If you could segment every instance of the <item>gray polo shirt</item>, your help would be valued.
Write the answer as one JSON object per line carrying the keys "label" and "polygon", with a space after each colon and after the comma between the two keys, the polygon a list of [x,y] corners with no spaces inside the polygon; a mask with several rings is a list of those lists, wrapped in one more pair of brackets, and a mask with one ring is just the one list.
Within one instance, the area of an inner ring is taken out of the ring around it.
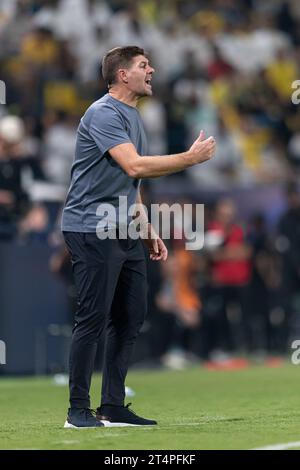
{"label": "gray polo shirt", "polygon": [[[138,110],[106,94],[88,108],[81,121],[77,131],[77,138],[74,161],[71,172],[71,183],[63,210],[61,227],[63,231],[86,232],[94,232],[101,229],[114,228],[119,224],[120,213],[119,204],[119,196],[123,196],[121,205],[129,207],[135,203],[140,180],[129,177],[126,173],[109,154],[109,150],[116,145],[129,142],[133,143],[140,155],[147,155],[147,142],[142,122]],[[107,203],[114,207],[117,215],[115,219],[107,208]],[[128,223],[132,219],[128,216]]]}

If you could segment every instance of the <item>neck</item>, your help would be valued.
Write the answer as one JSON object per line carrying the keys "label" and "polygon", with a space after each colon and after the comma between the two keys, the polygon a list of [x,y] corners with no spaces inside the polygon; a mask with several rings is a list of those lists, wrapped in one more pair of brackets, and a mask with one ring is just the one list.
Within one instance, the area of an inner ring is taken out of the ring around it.
{"label": "neck", "polygon": [[115,87],[113,87],[109,89],[109,94],[114,98],[130,106],[135,107],[137,106],[138,98],[139,98],[136,94],[131,91],[127,89],[123,89]]}

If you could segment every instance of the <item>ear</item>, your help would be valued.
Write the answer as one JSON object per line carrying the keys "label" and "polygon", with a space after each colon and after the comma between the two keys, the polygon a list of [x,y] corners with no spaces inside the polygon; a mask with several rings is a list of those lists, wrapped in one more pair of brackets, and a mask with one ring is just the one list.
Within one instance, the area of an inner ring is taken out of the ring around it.
{"label": "ear", "polygon": [[127,70],[125,69],[119,69],[119,72],[118,70],[120,80],[125,83],[129,83],[128,82]]}

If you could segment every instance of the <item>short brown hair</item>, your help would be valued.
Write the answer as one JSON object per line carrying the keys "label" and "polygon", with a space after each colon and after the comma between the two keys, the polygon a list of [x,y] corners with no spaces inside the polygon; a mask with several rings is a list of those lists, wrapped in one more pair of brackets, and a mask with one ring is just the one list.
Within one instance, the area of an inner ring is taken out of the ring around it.
{"label": "short brown hair", "polygon": [[109,86],[115,83],[117,78],[116,74],[119,68],[126,68],[130,67],[133,58],[139,55],[146,55],[143,49],[139,47],[135,46],[127,46],[125,47],[117,47],[107,52],[102,61],[102,75],[107,85]]}

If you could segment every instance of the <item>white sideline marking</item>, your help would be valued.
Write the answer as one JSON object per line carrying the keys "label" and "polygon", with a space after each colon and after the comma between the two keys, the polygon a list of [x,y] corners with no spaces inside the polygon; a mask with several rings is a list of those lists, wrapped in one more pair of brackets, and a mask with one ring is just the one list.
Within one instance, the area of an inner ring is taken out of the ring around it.
{"label": "white sideline marking", "polygon": [[252,450],[285,450],[287,449],[300,447],[300,441],[294,441],[296,442],[291,442],[279,444],[270,445],[262,447],[251,449]]}

